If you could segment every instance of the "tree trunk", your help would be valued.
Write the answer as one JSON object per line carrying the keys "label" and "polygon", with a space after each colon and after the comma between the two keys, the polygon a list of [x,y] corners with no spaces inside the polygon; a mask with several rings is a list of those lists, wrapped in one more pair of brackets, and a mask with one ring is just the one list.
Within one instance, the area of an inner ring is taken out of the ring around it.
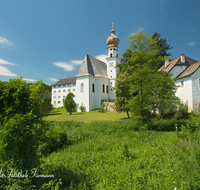
{"label": "tree trunk", "polygon": [[127,109],[126,111],[128,119],[130,118],[129,115],[129,113]]}

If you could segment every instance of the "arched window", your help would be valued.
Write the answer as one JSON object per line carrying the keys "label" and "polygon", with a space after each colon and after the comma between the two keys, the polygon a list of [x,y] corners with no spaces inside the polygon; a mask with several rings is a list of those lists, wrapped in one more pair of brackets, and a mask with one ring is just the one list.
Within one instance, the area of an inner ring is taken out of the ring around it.
{"label": "arched window", "polygon": [[105,85],[103,83],[103,93],[105,93]]}
{"label": "arched window", "polygon": [[110,53],[110,57],[112,57],[112,53]]}
{"label": "arched window", "polygon": [[92,92],[95,92],[95,87],[93,82],[92,87]]}
{"label": "arched window", "polygon": [[84,92],[84,85],[85,84],[81,83],[81,90],[80,88],[81,92]]}
{"label": "arched window", "polygon": [[117,52],[116,57],[118,57],[118,53]]}
{"label": "arched window", "polygon": [[108,94],[108,84],[106,87],[106,91]]}

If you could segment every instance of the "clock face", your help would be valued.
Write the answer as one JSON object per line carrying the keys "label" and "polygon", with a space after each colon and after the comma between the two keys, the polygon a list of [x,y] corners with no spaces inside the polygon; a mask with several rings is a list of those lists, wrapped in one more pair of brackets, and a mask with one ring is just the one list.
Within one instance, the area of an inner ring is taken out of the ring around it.
{"label": "clock face", "polygon": [[109,66],[112,67],[113,67],[113,62],[109,63]]}

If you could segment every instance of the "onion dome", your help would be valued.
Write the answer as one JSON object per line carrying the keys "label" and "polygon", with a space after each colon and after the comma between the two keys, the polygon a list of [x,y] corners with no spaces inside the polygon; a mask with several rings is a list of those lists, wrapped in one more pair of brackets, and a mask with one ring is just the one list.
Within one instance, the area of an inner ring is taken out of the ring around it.
{"label": "onion dome", "polygon": [[112,35],[107,38],[107,42],[108,48],[111,47],[118,47],[119,41],[118,37],[116,36],[115,35],[115,31],[112,27],[111,34]]}

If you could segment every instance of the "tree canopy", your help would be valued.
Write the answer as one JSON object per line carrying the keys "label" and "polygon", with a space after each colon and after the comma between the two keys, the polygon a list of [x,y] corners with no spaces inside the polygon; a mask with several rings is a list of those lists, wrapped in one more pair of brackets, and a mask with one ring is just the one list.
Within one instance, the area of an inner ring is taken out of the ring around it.
{"label": "tree canopy", "polygon": [[[176,87],[169,74],[162,72],[158,72],[159,65],[164,62],[165,58],[161,53],[161,49],[158,43],[158,38],[161,36],[156,37],[152,37],[147,36],[146,32],[139,31],[134,35],[129,35],[128,42],[130,43],[129,47],[123,55],[120,62],[117,66],[119,69],[118,79],[116,81],[116,101],[119,102],[125,98],[124,94],[118,92],[122,92],[121,84],[119,80],[123,80],[122,77],[127,80],[126,81],[123,87],[123,90],[128,93],[129,91],[129,96],[126,95],[126,100],[129,101],[124,101],[125,105],[120,107],[121,109],[130,107],[129,108],[133,114],[141,117],[143,122],[146,123],[156,111],[162,112],[164,109],[164,103],[167,97],[171,101],[176,101],[175,94]],[[167,96],[160,96],[163,92]],[[162,88],[163,84],[167,85]]]}

